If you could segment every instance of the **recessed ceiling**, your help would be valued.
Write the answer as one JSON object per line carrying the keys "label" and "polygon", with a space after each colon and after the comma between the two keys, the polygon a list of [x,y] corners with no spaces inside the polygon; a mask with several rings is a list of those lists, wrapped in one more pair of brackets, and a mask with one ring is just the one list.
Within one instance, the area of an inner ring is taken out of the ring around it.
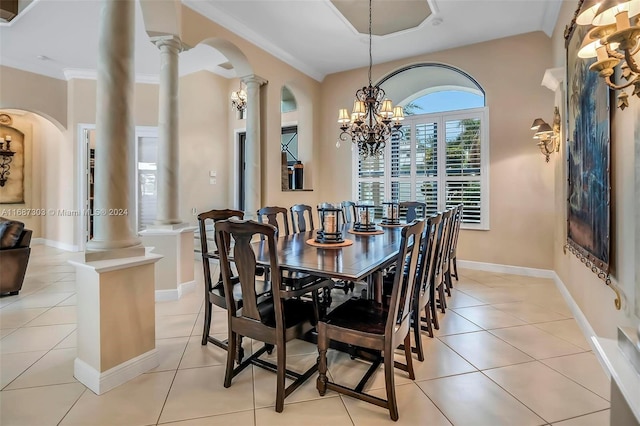
{"label": "recessed ceiling", "polygon": [[[427,0],[397,0],[393,1],[385,0],[372,0],[372,34],[377,35],[386,35],[417,27],[429,17],[432,13]],[[359,33],[365,34],[369,34],[369,3],[361,0],[331,0],[331,2],[336,8],[351,24]]]}
{"label": "recessed ceiling", "polygon": [[[331,0],[181,0],[184,4],[237,34],[320,82],[328,74],[365,66],[369,63],[367,31],[353,29],[362,26],[354,17],[352,25]],[[413,7],[423,8],[426,3],[431,13],[428,18],[411,17],[415,22],[422,21],[416,26],[402,16],[391,19],[386,11],[382,15],[388,23],[394,21],[397,28],[406,27],[383,36],[373,36],[373,63],[380,63],[534,31],[543,31],[550,36],[555,26],[562,0],[517,1],[513,0],[412,0],[374,0],[374,20],[378,9],[413,2]],[[59,78],[75,69],[95,73],[97,61],[98,31],[101,0],[35,0],[10,23],[0,23],[0,64]],[[158,50],[149,40],[144,28],[140,8],[136,1],[135,66],[137,76],[157,81],[160,63]],[[208,46],[199,46],[180,54],[181,74],[206,69],[228,78],[235,76],[235,70],[220,66],[229,61],[221,53]],[[368,1],[353,0],[362,11],[355,13],[368,20]],[[400,15],[414,15],[411,11]],[[42,61],[38,56],[49,58]]]}

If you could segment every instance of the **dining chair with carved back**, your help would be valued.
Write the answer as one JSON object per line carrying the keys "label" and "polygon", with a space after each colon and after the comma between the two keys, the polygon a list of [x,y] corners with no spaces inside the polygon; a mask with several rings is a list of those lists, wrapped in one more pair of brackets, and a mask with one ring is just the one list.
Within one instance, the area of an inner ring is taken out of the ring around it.
{"label": "dining chair with carved back", "polygon": [[[398,420],[398,409],[396,399],[394,381],[394,367],[408,372],[410,379],[415,379],[412,362],[410,329],[411,323],[412,297],[415,286],[415,276],[424,221],[415,221],[403,228],[401,232],[401,241],[396,259],[397,265],[407,264],[408,274],[396,273],[394,286],[388,305],[368,299],[352,298],[341,304],[318,322],[318,347],[319,357],[317,387],[320,395],[324,396],[327,389],[365,401],[388,409],[392,420]],[[364,386],[378,368],[381,361],[378,357],[356,387],[350,388],[328,380],[327,373],[327,351],[331,340],[376,352],[381,354],[384,365],[386,400],[364,392]],[[404,344],[405,364],[394,361],[394,350]]]}
{"label": "dining chair with carved back", "polygon": [[404,213],[406,217],[406,223],[409,223],[416,219],[426,218],[426,203],[422,202],[414,201],[405,201],[398,204],[399,210],[401,215]]}
{"label": "dining chair with carved back", "polygon": [[[437,319],[436,313],[432,311],[435,296],[433,282],[433,278],[435,273],[437,250],[437,235],[442,219],[442,214],[438,213],[428,217],[425,221],[425,225],[422,239],[419,262],[416,275],[412,314],[413,314],[412,324],[417,356],[419,361],[424,361],[424,353],[421,340],[421,331],[426,331],[430,337],[434,337],[432,314]],[[421,316],[424,311],[424,317]]]}
{"label": "dining chair with carved back", "polygon": [[[460,230],[463,217],[463,211],[464,205],[461,203],[456,206],[456,208],[454,227],[451,244],[450,257],[450,274],[458,281],[459,277],[457,269],[457,247],[459,235]],[[454,273],[451,273],[452,268]]]}
{"label": "dining chair with carved back", "polygon": [[[303,337],[307,333],[314,329],[317,322],[317,313],[313,302],[309,302],[297,297],[308,291],[314,292],[322,286],[322,282],[315,283],[305,289],[292,289],[282,284],[277,249],[277,231],[274,226],[254,221],[240,221],[232,220],[216,222],[215,229],[217,241],[233,240],[233,260],[225,250],[220,253],[220,264],[227,303],[229,341],[224,382],[224,388],[230,387],[233,379],[251,364],[276,372],[276,398],[275,411],[283,412],[284,399],[315,373],[317,369],[317,363],[313,364],[302,373],[291,371],[286,368],[287,354],[287,342]],[[261,244],[267,245],[269,256],[269,268],[271,272],[272,297],[262,300],[257,296],[254,270],[256,266],[256,257],[252,243],[255,236],[261,237]],[[242,336],[264,343],[262,347],[236,366],[236,347],[242,345]],[[243,304],[241,308],[236,307],[232,302],[231,290],[236,286],[231,268],[232,261],[237,269]],[[276,351],[276,365],[259,357],[265,352],[269,352],[274,347]],[[286,386],[285,378],[293,379],[293,383]]]}
{"label": "dining chair with carved back", "polygon": [[[221,348],[227,350],[228,340],[220,340],[210,335],[213,305],[227,310],[227,303],[221,272],[219,273],[217,281],[214,285],[211,272],[211,260],[219,260],[220,248],[223,247],[228,251],[230,247],[230,241],[224,239],[222,247],[217,245],[215,251],[209,251],[209,241],[207,233],[207,226],[211,221],[215,225],[216,222],[232,218],[243,219],[244,215],[243,211],[227,209],[216,209],[198,214],[199,230],[204,277],[205,293],[205,312],[202,341],[201,344],[205,345],[209,342]],[[260,280],[256,282],[256,293],[261,297],[269,294],[270,290],[270,286],[267,280]],[[236,275],[231,279],[235,283],[233,295],[234,295],[235,305],[242,306],[242,300],[240,296],[238,279]],[[264,268],[258,266],[254,272],[257,276],[264,275]],[[243,354],[239,354],[241,359]]]}
{"label": "dining chair with carved back", "polygon": [[342,211],[342,215],[343,223],[351,223],[355,221],[356,215],[356,206],[355,202],[351,201],[344,201],[340,203]]}
{"label": "dining chair with carved back", "polygon": [[[449,254],[448,253],[450,240],[449,236],[450,234],[451,224],[453,220],[453,209],[446,209],[442,214],[442,222],[437,234],[438,242],[438,246],[436,268],[434,275],[434,291],[437,291],[438,295],[437,299],[435,301],[434,306],[438,305],[442,313],[446,313],[446,299],[445,295],[447,287],[447,279],[449,260]],[[435,317],[433,321],[437,321],[437,317]]]}
{"label": "dining chair with carved back", "polygon": [[[313,218],[313,209],[311,206],[304,204],[296,204],[290,207],[292,228],[294,233],[298,233],[311,231],[315,229],[315,226]],[[323,311],[329,308],[332,302],[331,289],[335,286],[335,282],[333,284],[324,288],[320,292],[322,296],[320,303],[320,307]]]}
{"label": "dining chair with carved back", "polygon": [[[260,208],[257,212],[257,218],[259,223],[268,223],[276,228],[278,236],[287,236],[291,235],[291,229],[289,225],[288,216],[289,211],[282,207],[273,206]],[[300,288],[308,285],[314,282],[322,279],[304,272],[294,271],[283,271],[281,279],[284,285],[296,288]],[[267,267],[267,277],[269,273],[269,269]]]}

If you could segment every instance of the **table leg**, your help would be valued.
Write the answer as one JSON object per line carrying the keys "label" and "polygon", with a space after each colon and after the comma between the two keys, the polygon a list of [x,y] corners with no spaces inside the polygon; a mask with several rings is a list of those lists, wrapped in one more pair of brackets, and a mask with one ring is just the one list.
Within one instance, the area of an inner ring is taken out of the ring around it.
{"label": "table leg", "polygon": [[373,290],[374,300],[379,303],[382,303],[383,295],[382,296],[383,290],[383,275],[382,271],[377,271],[372,274]]}

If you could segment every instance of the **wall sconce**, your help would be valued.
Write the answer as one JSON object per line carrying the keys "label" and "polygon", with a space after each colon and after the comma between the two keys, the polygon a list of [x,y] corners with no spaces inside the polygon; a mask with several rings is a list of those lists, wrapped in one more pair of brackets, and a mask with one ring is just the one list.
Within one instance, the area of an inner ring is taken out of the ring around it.
{"label": "wall sconce", "polygon": [[246,108],[247,102],[247,96],[246,91],[242,89],[242,82],[240,82],[240,87],[238,91],[232,92],[231,97],[232,106],[239,112],[243,112]]}
{"label": "wall sconce", "polygon": [[[633,24],[631,19],[640,14],[640,0],[585,0],[580,12],[576,18],[576,24],[581,25],[595,26],[587,34],[577,55],[581,58],[597,58],[595,63],[590,66],[590,70],[598,73],[612,90],[620,90],[617,106],[623,110],[629,106],[628,95],[623,89],[634,85],[632,95],[640,96],[640,66],[633,57],[640,51],[640,19],[636,19]],[[626,81],[619,84],[615,83],[614,69],[620,64],[621,76]]]}
{"label": "wall sconce", "polygon": [[11,166],[11,162],[15,153],[14,151],[11,151],[11,136],[7,135],[3,138],[0,138],[0,186],[4,186],[7,182],[8,176],[12,173],[9,173],[9,169]]}
{"label": "wall sconce", "polygon": [[558,107],[555,107],[554,113],[553,126],[551,126],[541,118],[536,118],[531,126],[531,130],[537,131],[532,139],[538,140],[537,145],[544,156],[545,154],[546,162],[548,163],[550,159],[550,154],[554,152],[559,152],[560,142],[560,122],[561,118],[559,112]]}

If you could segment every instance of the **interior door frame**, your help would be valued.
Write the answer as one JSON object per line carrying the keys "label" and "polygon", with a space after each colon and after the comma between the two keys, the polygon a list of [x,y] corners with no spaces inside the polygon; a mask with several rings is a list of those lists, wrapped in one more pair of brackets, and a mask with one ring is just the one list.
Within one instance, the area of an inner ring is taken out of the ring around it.
{"label": "interior door frame", "polygon": [[[240,135],[243,134],[245,135],[245,143],[246,141],[246,128],[240,128],[234,130],[233,144],[234,148],[233,153],[233,203],[234,209],[240,209],[240,191],[243,180],[241,180],[241,171],[239,165],[241,153],[240,150]],[[244,177],[245,177],[244,181],[246,181],[246,174],[243,173]],[[246,190],[245,195],[246,197]],[[245,158],[246,161],[246,155]]]}
{"label": "interior door frame", "polygon": [[[77,246],[80,251],[84,251],[86,247],[88,229],[89,217],[85,212],[88,207],[88,180],[87,176],[89,164],[88,163],[88,140],[85,140],[85,132],[96,129],[96,125],[89,123],[79,123],[77,127],[77,150],[78,154],[77,163],[77,196],[76,206],[78,206],[78,214],[76,219],[75,228]],[[159,131],[158,127],[150,126],[136,126],[134,139],[135,143],[131,158],[131,165],[133,177],[130,181],[129,190],[135,214],[129,216],[131,219],[130,223],[137,236],[138,222],[138,196],[137,192],[138,184],[137,164],[138,160],[138,139],[141,137],[159,137]]]}

